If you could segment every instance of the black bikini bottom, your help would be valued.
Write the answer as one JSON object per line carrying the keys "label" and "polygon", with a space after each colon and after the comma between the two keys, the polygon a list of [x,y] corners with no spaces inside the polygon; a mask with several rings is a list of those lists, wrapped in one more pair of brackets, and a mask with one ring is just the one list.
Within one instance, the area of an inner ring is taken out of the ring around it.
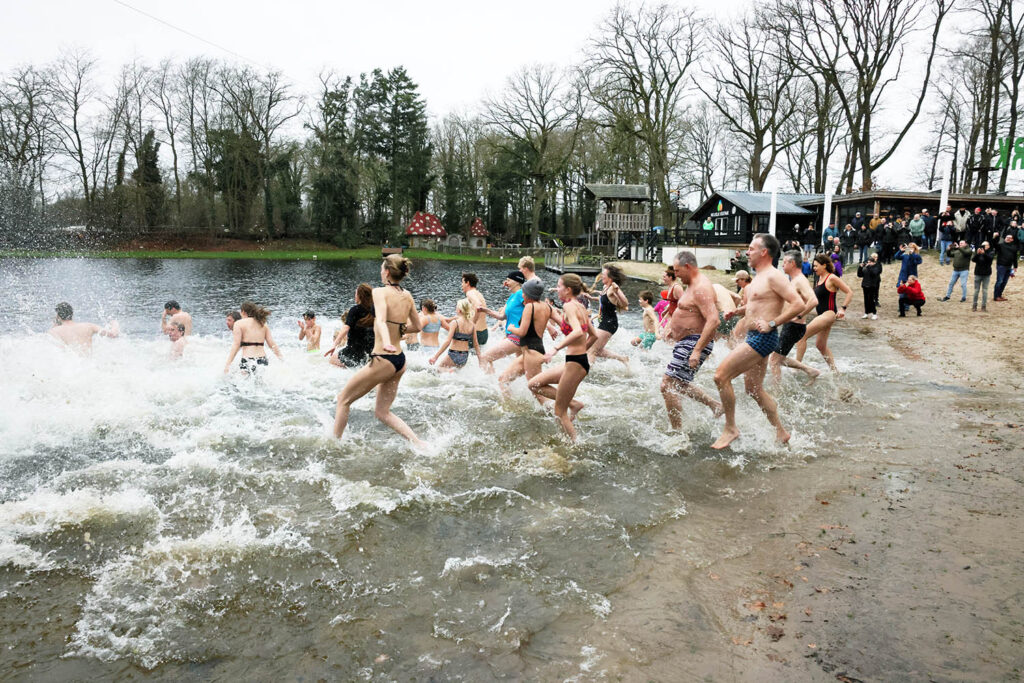
{"label": "black bikini bottom", "polygon": [[391,363],[394,367],[396,373],[400,372],[403,368],[406,362],[406,358],[404,352],[401,352],[397,354],[371,354],[371,358],[378,357],[376,358],[381,358]]}
{"label": "black bikini bottom", "polygon": [[590,366],[588,355],[586,353],[582,354],[565,355],[565,363],[572,362],[576,363],[584,368],[585,372],[589,374]]}

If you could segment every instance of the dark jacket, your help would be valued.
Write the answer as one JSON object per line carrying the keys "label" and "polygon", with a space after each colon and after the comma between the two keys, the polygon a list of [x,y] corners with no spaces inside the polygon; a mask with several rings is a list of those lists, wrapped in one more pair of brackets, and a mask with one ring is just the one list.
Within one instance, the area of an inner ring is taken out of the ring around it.
{"label": "dark jacket", "polygon": [[932,237],[936,236],[938,223],[935,216],[927,215],[929,216],[921,216],[925,223],[925,227],[924,234]]}
{"label": "dark jacket", "polygon": [[857,237],[857,232],[853,230],[846,230],[844,229],[840,235],[840,243],[842,248],[847,249],[851,249],[857,245],[858,238]]}
{"label": "dark jacket", "polygon": [[885,245],[895,246],[898,242],[898,236],[896,231],[892,225],[887,223],[883,229],[882,227],[880,241]]}
{"label": "dark jacket", "polygon": [[962,271],[969,270],[973,252],[969,247],[960,248],[959,246],[950,246],[946,252],[947,257],[951,258],[953,262],[953,271]]}
{"label": "dark jacket", "polygon": [[1019,254],[1019,246],[1017,242],[1009,243],[1003,241],[998,244],[996,249],[997,253],[997,266],[1004,267],[1016,268]]}
{"label": "dark jacket", "polygon": [[918,266],[922,263],[923,259],[919,254],[913,253],[909,251],[897,253],[895,259],[902,261],[900,272],[898,278],[898,282],[906,282],[911,275],[918,276]]}
{"label": "dark jacket", "polygon": [[874,240],[874,239],[870,231],[865,227],[861,227],[856,233],[856,246],[861,247],[869,246]]}
{"label": "dark jacket", "polygon": [[977,236],[981,234],[984,228],[985,221],[983,215],[979,213],[971,215],[967,223],[967,229],[969,234],[973,236]]}
{"label": "dark jacket", "polygon": [[994,257],[993,249],[989,248],[981,253],[975,253],[971,260],[976,264],[974,274],[977,277],[984,277],[991,276],[992,272],[992,264]]}
{"label": "dark jacket", "polygon": [[858,267],[857,275],[862,279],[861,288],[876,288],[880,287],[883,266],[879,261],[873,264],[869,263],[861,263]]}
{"label": "dark jacket", "polygon": [[851,225],[855,230],[859,231],[860,227],[865,224],[863,217],[859,217],[855,216],[851,221]]}
{"label": "dark jacket", "polygon": [[897,230],[897,240],[899,244],[906,244],[910,242],[912,238],[912,233],[909,227],[905,224],[900,224]]}

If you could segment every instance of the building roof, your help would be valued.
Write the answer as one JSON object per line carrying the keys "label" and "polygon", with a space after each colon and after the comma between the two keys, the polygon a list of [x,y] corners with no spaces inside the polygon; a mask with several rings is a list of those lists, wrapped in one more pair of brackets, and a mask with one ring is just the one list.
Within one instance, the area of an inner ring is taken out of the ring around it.
{"label": "building roof", "polygon": [[405,232],[406,235],[445,237],[447,233],[436,215],[430,213],[417,211],[414,215],[412,220]]}
{"label": "building roof", "polygon": [[[714,204],[718,198],[724,199],[746,213],[755,214],[770,214],[771,198],[771,192],[724,191],[720,191],[713,194],[694,211],[694,216],[712,212]],[[778,193],[776,211],[779,215],[805,215],[813,213],[795,202],[811,201],[824,195],[788,193]]]}
{"label": "building roof", "polygon": [[470,227],[470,236],[485,237],[490,234],[484,225],[482,219],[477,216]]}
{"label": "building roof", "polygon": [[[941,195],[940,191],[900,191],[884,190],[882,191],[856,192],[833,196],[833,203],[844,203],[891,199],[931,201],[938,203]],[[1024,196],[1018,195],[949,193],[949,203],[963,203],[984,206],[988,203],[1024,203]],[[824,203],[824,195],[804,195],[806,199],[795,200],[800,206],[816,206]]]}
{"label": "building roof", "polygon": [[606,184],[588,183],[584,186],[586,191],[596,199],[619,199],[645,201],[650,200],[650,188],[646,185]]}

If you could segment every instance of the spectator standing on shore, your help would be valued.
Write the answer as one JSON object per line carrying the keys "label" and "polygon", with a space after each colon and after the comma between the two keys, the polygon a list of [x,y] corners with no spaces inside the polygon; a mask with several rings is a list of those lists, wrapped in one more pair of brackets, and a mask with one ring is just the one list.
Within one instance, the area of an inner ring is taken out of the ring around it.
{"label": "spectator standing on shore", "polygon": [[829,255],[833,265],[836,275],[842,278],[843,270],[843,262],[840,250],[840,246],[836,244]]}
{"label": "spectator standing on shore", "polygon": [[866,261],[871,249],[873,238],[867,226],[863,222],[856,232],[856,245],[859,249],[859,255],[858,262],[862,263]]}
{"label": "spectator standing on shore", "polygon": [[832,250],[830,242],[832,242],[839,236],[839,232],[834,223],[830,222],[822,234],[823,244],[827,247],[826,253],[831,253]]}
{"label": "spectator standing on shore", "polygon": [[949,301],[954,286],[958,279],[961,283],[962,293],[961,302],[965,302],[967,294],[967,280],[973,253],[965,240],[960,240],[957,244],[949,246],[946,257],[952,260],[953,268],[953,272],[945,295],[942,301]]}
{"label": "spectator standing on shore", "polygon": [[1019,256],[1019,246],[1013,235],[1007,235],[998,245],[996,252],[997,276],[993,294],[993,301],[998,302],[1008,301],[1003,295],[1010,277],[1014,276]]}
{"label": "spectator standing on shore", "polygon": [[877,253],[872,253],[867,262],[861,262],[858,268],[857,274],[862,280],[861,285],[863,292],[865,312],[861,318],[868,318],[869,314],[872,320],[877,320],[877,314],[878,298],[883,267]]}
{"label": "spectator standing on shore", "polygon": [[978,311],[978,294],[980,289],[982,295],[982,300],[981,311],[987,311],[987,306],[988,288],[992,271],[992,265],[995,255],[989,243],[985,241],[975,251],[972,260],[975,264],[974,293],[972,311]]}
{"label": "spectator standing on shore", "polygon": [[924,222],[924,233],[926,244],[928,248],[934,248],[936,244],[938,222],[936,218],[930,214],[929,209],[922,209],[921,213],[921,217]]}
{"label": "spectator standing on shore", "polygon": [[839,236],[842,259],[845,265],[852,265],[853,261],[853,256],[854,250],[857,245],[857,233],[851,224],[847,224]]}
{"label": "spectator standing on shore", "polygon": [[[945,265],[951,262],[951,257],[947,254],[950,247],[955,246],[956,242],[954,232],[954,226],[951,214],[944,213],[940,217],[939,226],[940,252],[939,265]],[[944,219],[948,214],[949,220]]]}
{"label": "spectator standing on shore", "polygon": [[855,217],[851,221],[851,225],[855,231],[859,231],[861,227],[865,225],[865,222],[861,212],[856,212]]}
{"label": "spectator standing on shore", "polygon": [[915,214],[909,225],[911,239],[920,247],[924,247],[924,234],[925,224],[920,214]]}
{"label": "spectator standing on shore", "polygon": [[897,242],[900,244],[907,244],[913,242],[911,231],[907,222],[901,218],[897,218],[895,221],[897,236]]}
{"label": "spectator standing on shore", "polygon": [[918,276],[918,267],[923,261],[916,244],[911,243],[906,245],[902,245],[896,259],[902,263],[898,278],[898,285],[909,281],[910,276]]}
{"label": "spectator standing on shore", "polygon": [[912,306],[916,309],[918,317],[922,315],[922,307],[925,303],[925,298],[920,283],[916,275],[911,275],[909,279],[905,284],[901,282],[897,288],[899,295],[899,317],[906,317],[906,310]]}
{"label": "spectator standing on shore", "polygon": [[813,223],[810,223],[803,234],[803,248],[805,255],[805,260],[809,260],[816,252],[819,243],[818,239],[818,235]]}
{"label": "spectator standing on shore", "polygon": [[898,243],[898,239],[896,229],[883,218],[879,228],[880,232],[881,250],[880,257],[883,263],[891,263]]}
{"label": "spectator standing on shore", "polygon": [[985,220],[980,207],[976,207],[973,214],[969,218],[967,222],[967,241],[971,247],[977,249],[985,239],[983,237]]}
{"label": "spectator standing on shore", "polygon": [[967,227],[971,216],[965,207],[960,207],[953,215],[954,233],[958,242],[967,239]]}

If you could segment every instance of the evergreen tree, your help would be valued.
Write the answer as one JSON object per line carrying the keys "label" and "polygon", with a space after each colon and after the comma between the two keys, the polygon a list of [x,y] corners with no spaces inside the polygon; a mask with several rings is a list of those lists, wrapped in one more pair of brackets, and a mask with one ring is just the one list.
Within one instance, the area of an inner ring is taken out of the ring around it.
{"label": "evergreen tree", "polygon": [[151,129],[144,135],[142,143],[136,151],[136,169],[131,173],[139,195],[143,226],[152,228],[166,223],[166,203],[165,190],[158,164],[158,159],[160,143],[155,141],[155,131]]}
{"label": "evergreen tree", "polygon": [[352,78],[347,78],[335,87],[326,82],[318,107],[320,119],[310,126],[314,137],[312,145],[314,164],[311,174],[310,201],[312,222],[318,239],[329,239],[343,247],[356,246],[364,241],[358,220],[358,191],[359,175],[354,161],[349,128],[352,103]]}

